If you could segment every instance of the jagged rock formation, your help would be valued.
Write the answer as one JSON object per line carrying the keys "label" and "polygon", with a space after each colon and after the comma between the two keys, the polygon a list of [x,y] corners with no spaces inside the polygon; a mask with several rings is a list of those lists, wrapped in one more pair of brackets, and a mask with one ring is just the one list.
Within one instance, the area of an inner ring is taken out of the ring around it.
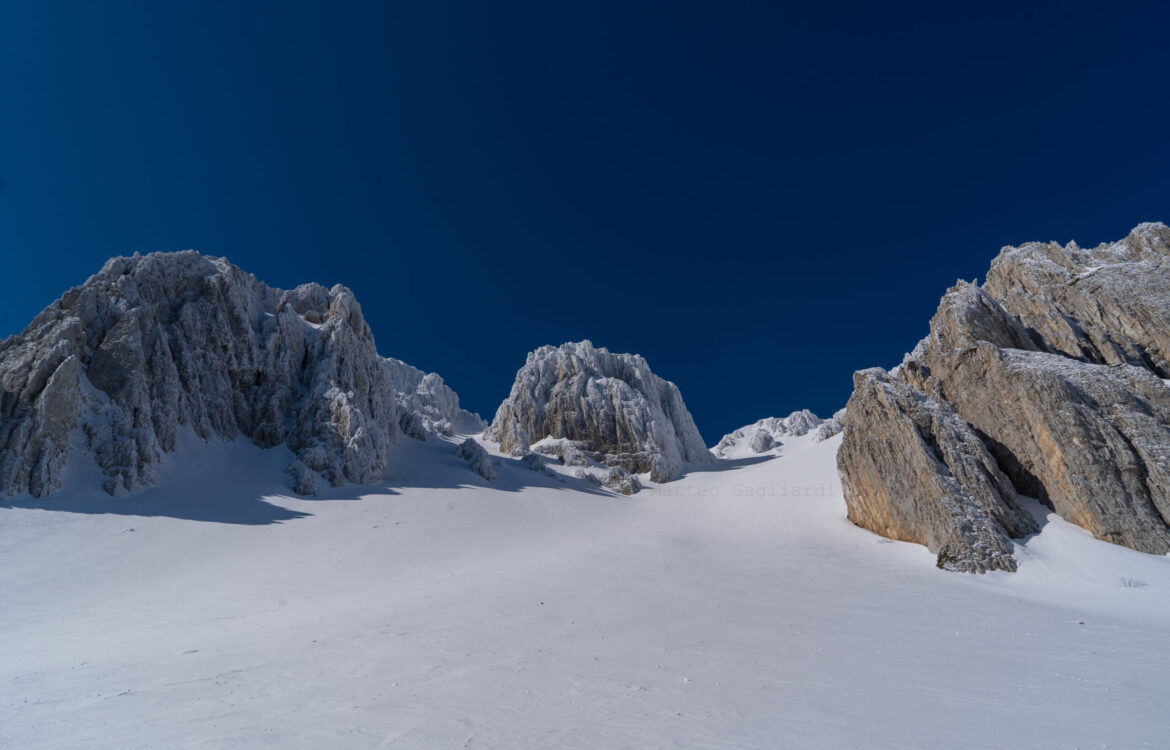
{"label": "jagged rock formation", "polygon": [[[189,429],[202,438],[245,436],[263,448],[286,444],[298,458],[287,468],[297,492],[314,492],[319,477],[330,484],[369,483],[381,478],[400,415],[395,404],[394,371],[377,353],[373,337],[352,294],[346,287],[306,284],[288,292],[268,287],[225,260],[187,251],[110,259],[98,273],[43,311],[23,332],[0,343],[0,496],[28,493],[40,497],[61,488],[65,462],[74,448],[88,451],[108,478],[104,488],[117,495],[151,483],[162,455],[175,450],[179,431]],[[412,391],[416,401],[424,402],[424,377]]]}
{"label": "jagged rock formation", "polygon": [[722,438],[712,451],[720,459],[765,453],[783,444],[783,438],[802,436],[812,432],[814,442],[820,442],[839,433],[842,428],[844,409],[838,411],[829,420],[822,420],[809,410],[805,409],[794,412],[785,418],[768,417],[729,433]]}
{"label": "jagged rock formation", "polygon": [[1036,523],[1020,506],[1015,490],[975,432],[949,406],[890,377],[884,370],[876,368],[855,373],[849,419],[867,427],[864,432],[850,430],[838,454],[849,517],[854,523],[893,539],[920,543],[939,553],[939,567],[968,572],[984,572],[991,569],[1016,570],[1009,538],[1037,531]]}
{"label": "jagged rock formation", "polygon": [[[886,381],[952,411],[974,432],[1016,492],[1040,498],[1062,517],[1091,531],[1097,538],[1155,554],[1170,553],[1170,392],[1165,383],[1170,337],[1170,229],[1160,224],[1143,224],[1120,242],[1084,251],[1075,245],[1031,244],[1002,250],[982,287],[961,282],[946,293],[925,338]],[[838,463],[852,520],[893,538],[914,538],[943,553],[939,534],[920,531],[940,519],[938,482],[902,476],[911,432],[894,429],[889,398],[882,402],[880,389],[867,385],[877,376],[860,373],[847,409],[845,436]],[[1027,530],[1002,511],[1012,500],[1000,487],[999,497],[977,486],[980,477],[962,476],[944,459],[959,487],[1009,537]],[[985,545],[986,537],[956,523],[954,535],[974,569],[1012,567],[1003,563],[1002,551]],[[903,425],[913,423],[919,440],[939,456],[955,451],[955,439],[925,429],[904,398],[897,406]],[[955,543],[944,549],[954,556]]]}
{"label": "jagged rock formation", "polygon": [[621,466],[611,466],[601,478],[601,485],[624,495],[632,495],[641,489],[641,483],[637,476],[630,473]]}
{"label": "jagged rock formation", "polygon": [[1085,250],[1075,244],[1037,243],[1003,249],[992,265],[983,288],[1051,351],[1082,361],[1101,364],[1140,363],[1163,377],[1170,377],[1170,296],[1167,292],[1167,276],[1170,271],[1170,230],[1160,222],[1138,225],[1126,239]]}
{"label": "jagged rock formation", "polygon": [[474,438],[468,437],[456,447],[455,453],[458,457],[467,461],[473,471],[488,480],[494,479],[497,475],[490,456],[485,450]]}
{"label": "jagged rock formation", "polygon": [[685,463],[710,463],[713,459],[702,440],[676,386],[652,373],[641,356],[611,353],[586,341],[557,347],[545,346],[529,354],[526,363],[518,372],[508,399],[500,406],[486,437],[499,442],[502,451],[522,456],[533,442],[549,437],[569,440],[607,466],[619,466],[633,474],[649,472],[653,482],[663,482],[675,478]]}
{"label": "jagged rock formation", "polygon": [[444,383],[442,377],[435,373],[427,373],[397,359],[386,358],[385,362],[399,409],[399,426],[405,435],[424,440],[433,437],[449,437],[459,433],[465,434],[482,432],[488,425],[479,415],[460,408],[458,395]]}
{"label": "jagged rock formation", "polygon": [[794,412],[780,421],[780,426],[774,426],[773,429],[781,429],[783,434],[795,436],[803,436],[819,425],[821,421],[814,413],[807,409]]}

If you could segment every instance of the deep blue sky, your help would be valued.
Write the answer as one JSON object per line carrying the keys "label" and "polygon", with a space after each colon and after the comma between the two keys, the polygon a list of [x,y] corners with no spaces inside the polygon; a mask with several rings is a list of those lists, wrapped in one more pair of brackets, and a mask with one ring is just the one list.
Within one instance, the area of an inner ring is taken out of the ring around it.
{"label": "deep blue sky", "polygon": [[806,406],[825,415],[846,402],[854,368],[895,364],[922,334],[941,294],[955,279],[980,277],[1001,245],[1052,239],[1090,244],[1122,237],[1137,221],[1170,219],[1170,49],[1161,5],[1075,7],[1066,3],[952,4],[601,3],[324,3],[104,2],[9,2],[0,6],[0,240],[0,336],[21,330],[34,314],[115,254],[191,248],[227,257],[272,285],[344,282],[356,291],[383,353],[441,373],[470,407],[490,418],[530,348],[580,339],[646,356],[655,370],[678,384],[708,443],[745,422]]}

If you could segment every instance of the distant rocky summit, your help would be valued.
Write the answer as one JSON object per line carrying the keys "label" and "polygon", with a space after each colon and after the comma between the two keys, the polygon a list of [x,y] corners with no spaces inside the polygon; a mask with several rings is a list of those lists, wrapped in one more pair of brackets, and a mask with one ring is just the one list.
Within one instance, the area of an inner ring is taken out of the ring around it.
{"label": "distant rocky summit", "polygon": [[437,376],[425,376],[406,365],[381,358],[356,300],[347,287],[308,284],[286,291],[269,287],[225,260],[187,251],[110,259],[99,272],[45,309],[23,332],[0,343],[0,497],[28,493],[41,497],[62,488],[65,464],[73,451],[88,452],[106,476],[105,489],[115,496],[152,483],[161,456],[175,450],[181,430],[189,430],[201,438],[244,436],[263,449],[285,444],[297,457],[287,469],[297,492],[313,493],[319,478],[332,485],[380,480],[401,421],[417,426],[416,431],[457,429],[469,419]]}
{"label": "distant rocky summit", "polygon": [[468,437],[455,448],[456,456],[465,460],[469,463],[471,469],[485,479],[493,479],[497,477],[491,458],[480,444],[474,438]]}
{"label": "distant rocky summit", "polygon": [[[523,456],[533,444],[546,438],[563,439],[573,444],[561,452],[579,450],[600,463],[634,474],[649,473],[652,481],[664,482],[676,477],[685,463],[710,464],[714,459],[707,450],[676,386],[651,372],[645,360],[638,355],[616,354],[585,341],[558,346],[544,346],[528,355],[525,365],[519,370],[509,396],[500,406],[485,437],[499,443],[501,451]],[[615,482],[625,478],[615,475]]]}
{"label": "distant rocky summit", "polygon": [[717,457],[726,458],[765,453],[783,444],[783,438],[802,436],[811,433],[813,442],[821,442],[841,432],[845,410],[841,409],[828,419],[822,420],[809,410],[805,409],[794,412],[785,418],[769,417],[738,429],[724,436],[712,450]]}
{"label": "distant rocky summit", "polygon": [[1002,249],[982,286],[960,282],[946,293],[925,337],[894,371],[868,370],[856,373],[837,462],[851,521],[891,538],[922,543],[939,554],[939,567],[963,571],[1016,570],[1008,539],[1036,531],[1036,524],[1021,507],[1016,493],[1040,499],[1062,517],[1107,541],[1157,555],[1170,552],[1170,371],[1170,230],[1163,224],[1141,224],[1121,241],[1092,248],[1035,243]]}
{"label": "distant rocky summit", "polygon": [[477,414],[461,409],[457,393],[446,385],[442,377],[435,373],[427,373],[397,359],[386,358],[385,362],[400,412],[399,425],[404,434],[421,440],[481,432],[489,425]]}

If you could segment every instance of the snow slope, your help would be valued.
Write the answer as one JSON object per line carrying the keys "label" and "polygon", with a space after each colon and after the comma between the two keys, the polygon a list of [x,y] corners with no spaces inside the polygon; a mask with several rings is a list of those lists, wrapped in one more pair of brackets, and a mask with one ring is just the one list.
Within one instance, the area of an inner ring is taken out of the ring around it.
{"label": "snow slope", "polygon": [[287,449],[262,451],[246,443],[189,445],[162,465],[159,486],[125,498],[72,490],[47,499],[11,498],[0,510],[0,748],[833,748],[1165,748],[1170,680],[1170,560],[1107,545],[1055,517],[1015,550],[1020,572],[979,576],[940,572],[926,548],[881,539],[848,523],[833,462],[840,435],[818,444],[808,436],[787,439],[776,454],[691,468],[682,479],[623,498],[564,474],[529,470],[516,459],[494,455],[498,479],[485,481],[455,455],[453,442],[400,440],[384,487],[331,489],[315,500],[289,496],[280,483]]}

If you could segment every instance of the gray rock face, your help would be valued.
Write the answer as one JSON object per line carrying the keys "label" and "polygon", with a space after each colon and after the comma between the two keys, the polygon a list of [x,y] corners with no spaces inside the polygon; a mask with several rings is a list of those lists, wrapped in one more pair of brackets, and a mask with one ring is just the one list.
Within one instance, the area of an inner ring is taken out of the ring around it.
{"label": "gray rock face", "polygon": [[477,414],[465,410],[460,407],[458,395],[449,387],[438,374],[425,372],[397,359],[386,358],[385,362],[400,414],[399,425],[403,433],[415,438],[424,440],[435,437],[449,437],[456,434],[480,433],[487,427],[487,423]]}
{"label": "gray rock face", "polygon": [[1000,465],[1020,491],[1049,503],[1058,514],[1104,540],[1155,554],[1170,552],[1170,477],[1164,456],[1170,455],[1170,390],[1143,364],[1094,364],[1040,349],[1046,342],[1018,348],[998,345],[989,339],[1003,341],[1022,330],[1000,307],[1000,329],[963,329],[949,313],[974,305],[997,304],[982,292],[977,297],[968,284],[950,290],[932,326],[932,333],[916,358],[902,365],[906,381],[945,400],[983,436]]}
{"label": "gray rock face", "polygon": [[636,355],[613,354],[586,341],[557,347],[545,346],[529,354],[525,365],[519,371],[508,399],[500,406],[486,436],[499,442],[501,450],[522,456],[533,442],[549,437],[570,440],[608,466],[619,466],[631,473],[649,472],[653,481],[662,482],[675,478],[685,463],[709,463],[713,461],[702,440],[676,386],[652,373],[644,358]]}
{"label": "gray rock face", "polygon": [[825,420],[817,427],[813,438],[814,442],[822,442],[843,432],[846,409],[842,408],[833,414],[829,419]]}
{"label": "gray rock face", "polygon": [[246,436],[264,449],[284,443],[298,456],[290,471],[298,490],[311,490],[318,475],[330,484],[369,483],[382,477],[398,416],[388,374],[353,294],[345,287],[310,284],[288,291],[270,288],[224,260],[189,251],[112,259],[83,285],[72,289],[40,314],[23,333],[0,342],[0,497],[27,492],[39,497],[59,489],[73,434],[107,475],[106,490],[117,495],[151,483],[161,455],[175,450],[179,431],[188,427],[201,438]]}
{"label": "gray rock face", "polygon": [[[1015,490],[975,432],[946,404],[905,385],[878,368],[855,373],[853,394],[848,405],[850,425],[837,457],[850,520],[885,537],[923,544],[938,555],[939,567],[962,572],[1016,571],[1009,538],[1037,531],[1035,521],[1020,507]],[[865,425],[864,433],[852,425]]]}
{"label": "gray rock face", "polygon": [[1170,296],[1167,292],[1167,279],[1170,275],[1170,229],[1159,223],[1140,224],[1123,240],[1084,250],[1073,243],[1067,245],[1032,243],[1015,248],[1004,248],[992,264],[983,288],[1051,351],[1090,363],[1141,363],[1164,378],[1170,377]]}
{"label": "gray rock face", "polygon": [[[1020,493],[1040,498],[1062,516],[1104,540],[1159,555],[1170,552],[1170,394],[1164,382],[1170,333],[1170,228],[1146,223],[1120,242],[1090,250],[1040,243],[1002,250],[982,288],[961,282],[946,293],[925,337],[897,370],[897,384],[951,409],[980,439],[1002,473]],[[935,495],[932,484],[915,478],[908,487],[896,463],[882,465],[880,458],[905,449],[906,434],[896,432],[871,403],[873,389],[857,389],[848,408],[844,442],[838,459],[851,519],[887,535],[903,539],[915,522],[888,509],[887,515],[901,519],[882,526],[874,509],[892,505],[896,492]],[[984,506],[989,503],[968,479],[955,475],[962,489]],[[1020,531],[991,512],[987,513],[1009,537]]]}

